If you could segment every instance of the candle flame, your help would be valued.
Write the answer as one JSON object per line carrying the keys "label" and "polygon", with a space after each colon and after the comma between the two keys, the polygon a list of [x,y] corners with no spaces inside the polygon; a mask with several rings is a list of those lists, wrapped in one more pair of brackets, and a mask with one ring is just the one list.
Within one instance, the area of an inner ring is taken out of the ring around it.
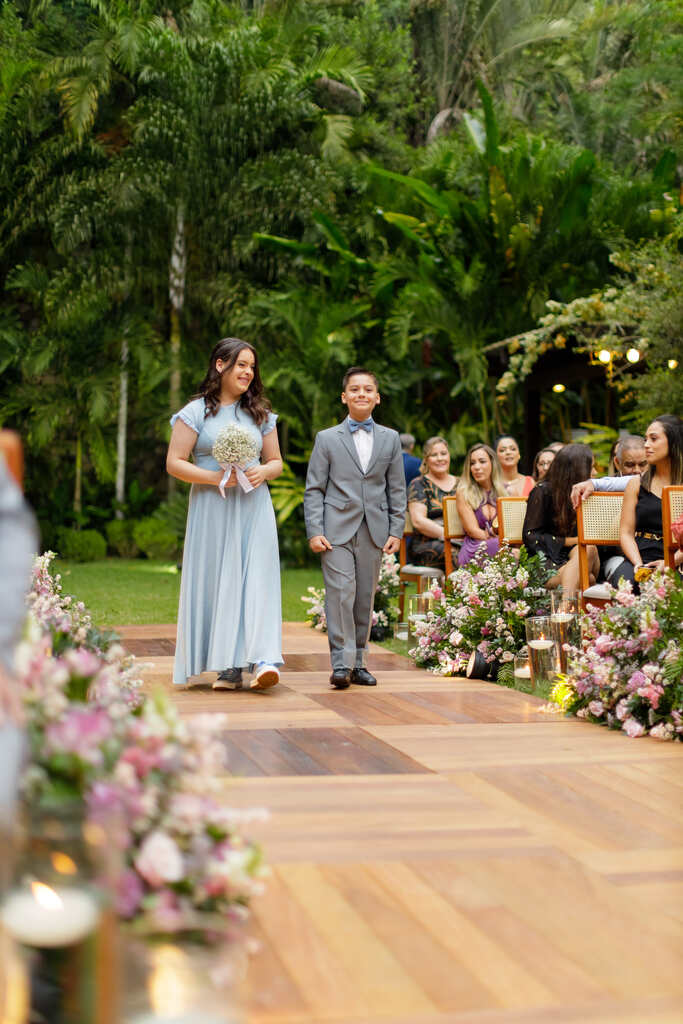
{"label": "candle flame", "polygon": [[71,857],[64,853],[55,850],[51,855],[52,864],[56,871],[61,874],[74,875],[77,873],[77,866]]}
{"label": "candle flame", "polygon": [[63,904],[58,894],[48,886],[39,882],[31,882],[31,889],[36,902],[43,908],[51,911],[55,911],[63,909]]}

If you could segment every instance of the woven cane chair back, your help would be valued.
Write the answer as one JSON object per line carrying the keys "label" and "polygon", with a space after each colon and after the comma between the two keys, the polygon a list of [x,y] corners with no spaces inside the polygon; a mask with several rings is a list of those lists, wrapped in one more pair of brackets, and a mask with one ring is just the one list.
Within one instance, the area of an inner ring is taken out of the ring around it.
{"label": "woven cane chair back", "polygon": [[466,534],[457,508],[455,495],[449,495],[443,498],[442,504],[444,525],[444,553],[446,576],[450,575],[455,568],[454,559],[454,549],[457,541],[461,541]]}
{"label": "woven cane chair back", "polygon": [[675,565],[675,553],[678,548],[678,543],[674,540],[671,530],[672,524],[683,515],[683,485],[675,485],[662,488],[662,513],[664,556],[667,563],[673,569]]}
{"label": "woven cane chair back", "polygon": [[577,511],[577,523],[579,543],[604,544],[619,544],[619,538],[621,511],[623,500],[623,493],[596,492],[582,502]]}
{"label": "woven cane chair back", "polygon": [[527,506],[527,499],[523,497],[498,497],[497,502],[498,532],[500,544],[506,542],[511,545],[517,546],[522,544],[522,534]]}
{"label": "woven cane chair back", "polygon": [[585,608],[588,604],[603,605],[611,601],[611,589],[605,584],[590,584],[588,553],[588,545],[619,546],[620,523],[623,500],[623,493],[596,492],[581,503],[577,510],[577,529],[579,556],[580,587]]}

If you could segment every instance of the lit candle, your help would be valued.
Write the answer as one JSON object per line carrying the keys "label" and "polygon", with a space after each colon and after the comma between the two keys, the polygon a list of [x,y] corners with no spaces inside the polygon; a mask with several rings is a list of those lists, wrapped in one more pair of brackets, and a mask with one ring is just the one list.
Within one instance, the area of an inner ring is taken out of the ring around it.
{"label": "lit candle", "polygon": [[514,672],[514,676],[518,678],[527,679],[531,679],[531,672],[529,664],[515,668]]}
{"label": "lit candle", "polygon": [[73,945],[81,941],[95,929],[99,911],[95,900],[87,891],[66,888],[55,890],[39,882],[33,882],[30,890],[16,890],[9,893],[0,910],[0,919],[9,934],[18,942],[35,948],[53,948]]}
{"label": "lit candle", "polygon": [[574,613],[568,612],[556,612],[551,617],[551,621],[558,623],[566,623],[574,619],[575,617]]}
{"label": "lit candle", "polygon": [[408,639],[408,631],[406,630],[399,630],[396,635],[399,640],[403,641],[407,641]]}
{"label": "lit candle", "polygon": [[528,646],[536,650],[548,650],[554,646],[554,641],[551,639],[546,639],[542,637],[540,638],[528,641]]}

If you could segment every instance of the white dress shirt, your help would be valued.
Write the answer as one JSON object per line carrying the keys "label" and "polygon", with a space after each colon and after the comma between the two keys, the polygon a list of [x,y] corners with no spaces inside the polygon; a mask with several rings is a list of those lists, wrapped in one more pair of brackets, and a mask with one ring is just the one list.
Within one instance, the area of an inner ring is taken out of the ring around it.
{"label": "white dress shirt", "polygon": [[351,434],[363,472],[366,472],[372,455],[374,430],[367,431],[361,428]]}
{"label": "white dress shirt", "polygon": [[627,484],[636,477],[632,475],[628,476],[612,477],[599,477],[593,479],[595,491],[608,492],[616,493],[625,491]]}

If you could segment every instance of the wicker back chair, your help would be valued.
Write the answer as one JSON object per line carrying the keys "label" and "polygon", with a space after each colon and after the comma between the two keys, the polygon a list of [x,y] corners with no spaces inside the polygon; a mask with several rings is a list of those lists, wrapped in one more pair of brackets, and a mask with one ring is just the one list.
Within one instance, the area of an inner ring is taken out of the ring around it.
{"label": "wicker back chair", "polygon": [[443,498],[442,504],[444,525],[444,553],[446,578],[452,573],[455,567],[453,556],[455,547],[459,547],[465,535],[465,531],[457,509],[455,495],[449,495]]}
{"label": "wicker back chair", "polygon": [[590,585],[587,545],[615,546],[619,548],[621,510],[623,502],[623,493],[603,492],[596,492],[582,501],[577,510],[577,528],[579,555],[580,585],[584,606],[589,602],[595,604],[604,604],[610,602],[610,591],[605,584]]}
{"label": "wicker back chair", "polygon": [[425,581],[436,577],[443,578],[443,571],[436,567],[420,566],[408,562],[407,555],[408,539],[414,531],[410,516],[407,511],[403,535],[401,539],[399,554],[399,605],[400,621],[404,620],[405,598],[405,592],[407,584],[415,584],[418,595],[422,593]]}
{"label": "wicker back chair", "polygon": [[522,533],[527,507],[527,497],[498,497],[497,502],[498,536],[501,545],[505,542],[513,546],[521,546],[523,541]]}
{"label": "wicker back chair", "polygon": [[675,554],[678,549],[678,543],[673,537],[671,528],[673,523],[683,515],[683,485],[673,485],[662,488],[662,515],[664,558],[669,567],[675,568]]}
{"label": "wicker back chair", "polygon": [[23,487],[24,465],[22,444],[18,434],[10,430],[0,430],[0,458],[4,458],[9,472],[21,489]]}

